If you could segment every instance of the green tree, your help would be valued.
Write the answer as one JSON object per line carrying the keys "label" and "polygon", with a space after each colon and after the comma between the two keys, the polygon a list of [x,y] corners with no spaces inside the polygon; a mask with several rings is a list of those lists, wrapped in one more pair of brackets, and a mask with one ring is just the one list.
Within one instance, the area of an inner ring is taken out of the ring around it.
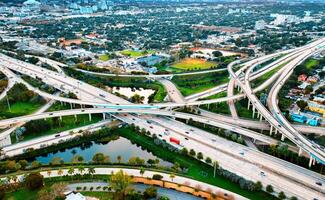
{"label": "green tree", "polygon": [[218,51],[213,51],[212,53],[214,57],[218,57],[223,56],[222,52]]}
{"label": "green tree", "polygon": [[255,184],[255,190],[258,191],[262,190],[263,186],[261,182],[259,181],[258,180]]}
{"label": "green tree", "polygon": [[142,177],[144,175],[145,171],[146,170],[142,167],[141,167],[139,172],[141,175]]}
{"label": "green tree", "polygon": [[147,199],[152,199],[157,197],[157,188],[152,186],[148,187],[147,187],[143,193],[144,198]]}
{"label": "green tree", "polygon": [[105,155],[102,153],[97,153],[93,156],[92,161],[95,163],[101,164],[105,163],[109,163],[110,161],[110,160],[109,156]]}
{"label": "green tree", "polygon": [[93,176],[94,173],[95,175],[95,168],[90,166],[90,168],[89,166],[87,171],[89,172],[87,173]]}
{"label": "green tree", "polygon": [[140,95],[136,93],[137,94],[134,94],[131,98],[131,102],[139,104],[142,104],[145,98],[144,96],[140,96]]}
{"label": "green tree", "polygon": [[200,152],[197,154],[197,158],[200,160],[204,159],[203,158],[203,156],[202,152]]}
{"label": "green tree", "polygon": [[34,169],[39,168],[41,165],[42,164],[38,161],[33,161],[31,164],[31,168]]}
{"label": "green tree", "polygon": [[269,193],[273,193],[274,192],[273,187],[272,185],[267,185],[266,187],[266,191]]}
{"label": "green tree", "polygon": [[302,110],[306,110],[305,109],[308,105],[308,103],[307,102],[303,100],[300,100],[296,102],[297,106],[301,109],[300,110],[304,111]]}
{"label": "green tree", "polygon": [[43,187],[44,183],[44,178],[41,174],[37,172],[32,172],[34,173],[31,173],[25,177],[24,181],[25,187],[31,190],[36,190],[42,187]]}
{"label": "green tree", "polygon": [[196,153],[192,148],[189,153],[191,156],[195,157]]}
{"label": "green tree", "polygon": [[114,192],[114,198],[120,200],[124,200],[127,194],[127,192],[130,188],[130,184],[132,183],[132,180],[130,176],[129,176],[121,170],[115,174],[111,174],[111,175],[108,180],[110,186]]}
{"label": "green tree", "polygon": [[278,196],[279,199],[281,200],[286,199],[286,196],[283,191],[281,191]]}

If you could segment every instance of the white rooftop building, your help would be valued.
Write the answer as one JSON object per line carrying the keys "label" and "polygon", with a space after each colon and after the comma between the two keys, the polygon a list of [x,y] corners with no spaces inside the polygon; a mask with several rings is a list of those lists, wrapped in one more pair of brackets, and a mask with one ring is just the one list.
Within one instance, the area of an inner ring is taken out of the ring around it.
{"label": "white rooftop building", "polygon": [[266,25],[267,25],[265,21],[263,20],[258,20],[260,21],[256,21],[255,26],[255,30],[261,30],[265,29]]}

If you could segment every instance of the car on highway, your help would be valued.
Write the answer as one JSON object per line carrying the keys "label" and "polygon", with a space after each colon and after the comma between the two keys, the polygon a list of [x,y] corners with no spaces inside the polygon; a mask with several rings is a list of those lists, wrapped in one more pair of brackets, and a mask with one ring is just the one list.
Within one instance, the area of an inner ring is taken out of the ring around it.
{"label": "car on highway", "polygon": [[55,135],[56,138],[61,136],[59,135],[61,134],[59,134]]}
{"label": "car on highway", "polygon": [[317,185],[322,186],[322,183],[320,182],[316,182]]}

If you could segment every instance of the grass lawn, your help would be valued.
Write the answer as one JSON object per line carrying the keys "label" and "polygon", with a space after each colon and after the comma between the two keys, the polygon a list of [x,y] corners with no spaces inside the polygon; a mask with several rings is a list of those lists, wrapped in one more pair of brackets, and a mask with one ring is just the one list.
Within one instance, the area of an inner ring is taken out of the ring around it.
{"label": "grass lawn", "polygon": [[109,56],[110,55],[104,54],[99,56],[99,60],[104,61],[108,61],[110,59]]}
{"label": "grass lawn", "polygon": [[36,111],[41,107],[44,105],[41,103],[21,102],[18,102],[10,104],[11,111],[10,112],[8,108],[6,102],[2,102],[0,113],[1,113],[0,115],[3,119],[8,118],[10,118],[22,116],[30,114]]}
{"label": "grass lawn", "polygon": [[244,118],[253,119],[252,116],[253,113],[251,109],[249,110],[248,111],[247,106],[248,102],[246,98],[245,100],[240,100],[240,101],[235,103],[235,105],[237,112],[239,116],[240,117]]}
{"label": "grass lawn", "polygon": [[100,200],[109,200],[113,199],[112,193],[111,195],[109,192],[93,192],[87,191],[85,192],[79,192],[85,196],[98,198]]}
{"label": "grass lawn", "polygon": [[14,192],[6,194],[5,200],[35,200],[39,199],[37,197],[37,192],[39,191],[31,191],[24,188],[22,188]]}
{"label": "grass lawn", "polygon": [[251,83],[252,87],[253,88],[254,88],[260,85],[264,82],[270,78],[278,71],[284,66],[287,64],[288,64],[289,60],[288,62],[286,62],[282,64],[270,71],[266,73],[260,77],[256,79]]}
{"label": "grass lawn", "polygon": [[173,68],[184,70],[200,70],[209,69],[216,66],[217,65],[216,63],[207,61],[202,59],[190,58],[185,58],[179,62],[172,65]]}
{"label": "grass lawn", "polygon": [[228,78],[228,73],[226,72],[217,72],[208,74],[201,75],[203,74],[186,76],[183,77],[179,76],[175,76],[172,80],[176,85],[178,89],[179,89],[183,96],[188,96],[197,93],[202,92],[217,86],[224,83],[227,83],[229,79]]}
{"label": "grass lawn", "polygon": [[308,59],[305,64],[305,65],[308,70],[312,70],[314,67],[319,65],[319,60],[314,59],[310,58],[312,59]]}
{"label": "grass lawn", "polygon": [[153,54],[156,52],[153,50],[140,51],[130,50],[124,50],[120,52],[123,55],[133,57],[139,57],[144,56],[149,54]]}
{"label": "grass lawn", "polygon": [[256,200],[265,199],[276,199],[276,198],[264,192],[252,192],[241,189],[238,184],[233,183],[229,180],[223,177],[218,175],[214,178],[213,175],[213,168],[205,163],[199,161],[188,156],[181,155],[164,149],[164,150],[159,146],[154,143],[152,138],[138,134],[129,128],[122,128],[115,131],[122,136],[129,139],[139,145],[143,147],[151,152],[156,156],[164,160],[175,163],[176,162],[183,166],[187,166],[188,170],[186,175],[197,180],[211,184],[239,194],[250,199]]}
{"label": "grass lawn", "polygon": [[18,102],[11,105],[11,113],[18,114],[18,115],[22,115],[29,114],[39,109],[42,105],[43,104],[37,104],[29,102]]}

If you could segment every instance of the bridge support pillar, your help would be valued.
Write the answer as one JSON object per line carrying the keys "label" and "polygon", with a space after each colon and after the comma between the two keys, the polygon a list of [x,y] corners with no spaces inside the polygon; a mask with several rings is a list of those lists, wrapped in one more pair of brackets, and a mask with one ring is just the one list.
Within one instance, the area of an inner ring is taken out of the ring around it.
{"label": "bridge support pillar", "polygon": [[61,100],[60,102],[61,106],[63,106],[63,102]]}
{"label": "bridge support pillar", "polygon": [[312,165],[313,163],[313,158],[310,156],[309,165],[309,169]]}
{"label": "bridge support pillar", "polygon": [[302,152],[302,148],[299,148],[298,156],[301,156]]}
{"label": "bridge support pillar", "polygon": [[76,122],[77,120],[77,115],[74,115]]}
{"label": "bridge support pillar", "polygon": [[59,117],[60,121],[62,121],[62,116]]}
{"label": "bridge support pillar", "polygon": [[70,108],[73,109],[72,103],[70,103]]}
{"label": "bridge support pillar", "polygon": [[285,135],[283,133],[281,136],[281,141],[284,141],[285,137]]}
{"label": "bridge support pillar", "polygon": [[260,113],[260,121],[264,120],[263,119],[263,117]]}
{"label": "bridge support pillar", "polygon": [[210,104],[207,104],[208,109],[209,111]]}
{"label": "bridge support pillar", "polygon": [[248,106],[247,108],[249,111],[250,107],[250,100],[248,100]]}
{"label": "bridge support pillar", "polygon": [[253,108],[253,114],[252,116],[254,119],[255,115],[255,107],[253,106],[252,110]]}
{"label": "bridge support pillar", "polygon": [[189,119],[186,119],[186,124],[190,123],[189,122]]}
{"label": "bridge support pillar", "polygon": [[275,128],[275,135],[277,135],[278,130]]}
{"label": "bridge support pillar", "polygon": [[107,114],[103,113],[103,120],[106,120],[106,115]]}
{"label": "bridge support pillar", "polygon": [[90,112],[89,115],[89,121],[92,121],[92,117]]}
{"label": "bridge support pillar", "polygon": [[272,136],[273,128],[273,126],[271,124],[270,131],[270,136]]}

